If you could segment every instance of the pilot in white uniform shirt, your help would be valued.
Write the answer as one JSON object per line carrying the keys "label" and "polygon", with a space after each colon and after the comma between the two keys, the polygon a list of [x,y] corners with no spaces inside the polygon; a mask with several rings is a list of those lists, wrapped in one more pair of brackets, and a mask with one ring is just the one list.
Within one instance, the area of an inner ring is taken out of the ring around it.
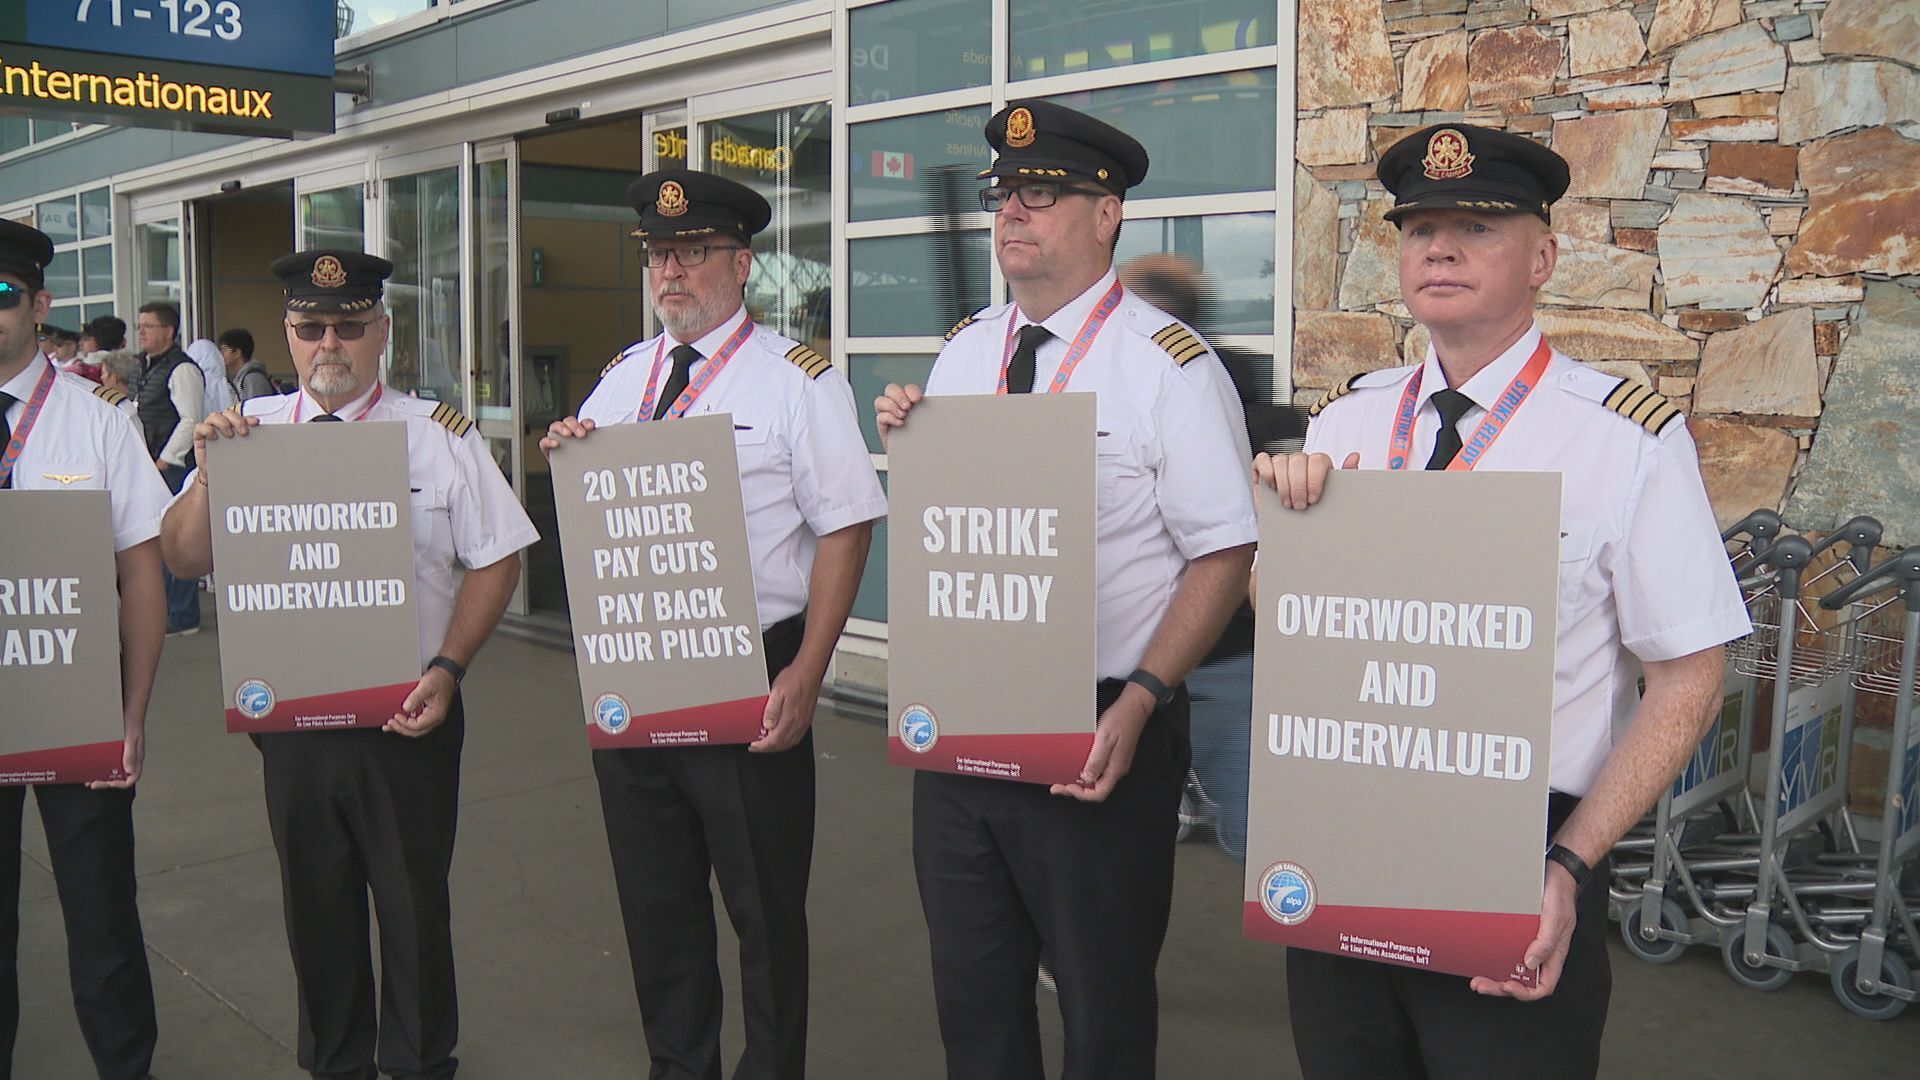
{"label": "pilot in white uniform shirt", "polygon": [[[73,374],[58,373],[11,476],[14,490],[110,490],[114,550],[118,553],[157,536],[170,495],[147,453],[141,432],[127,421],[113,399],[119,396]],[[50,362],[43,354],[36,354],[23,370],[0,389],[14,400],[5,413],[9,431],[17,432],[34,390]]]}
{"label": "pilot in white uniform shirt", "polygon": [[[685,416],[732,413],[760,624],[764,629],[805,609],[817,537],[885,515],[887,503],[857,424],[851,388],[844,374],[809,349],[760,325],[692,404]],[[748,316],[744,308],[695,342],[683,343],[666,334],[632,345],[609,367],[578,413],[599,427],[636,421],[658,357],[658,384],[664,388],[672,368],[671,353],[679,344],[691,344],[703,358],[692,367],[689,378],[695,382]]]}
{"label": "pilot in white uniform shirt", "polygon": [[[452,615],[456,590],[455,561],[469,569],[489,566],[537,541],[538,533],[471,421],[444,404],[414,398],[377,382],[358,398],[334,412],[351,421],[398,421],[406,424],[420,657],[423,668],[442,648]],[[263,424],[304,422],[326,411],[304,393],[256,397],[241,404],[243,415],[258,417]],[[181,491],[185,494],[198,477],[190,474]]]}
{"label": "pilot in white uniform shirt", "polygon": [[[1695,445],[1678,410],[1646,389],[1586,366],[1554,349],[1540,385],[1526,397],[1504,430],[1474,466],[1480,470],[1557,471],[1563,475],[1550,788],[1570,795],[1585,796],[1636,706],[1640,663],[1676,659],[1747,634],[1751,628],[1700,477]],[[1328,454],[1336,464],[1358,452],[1362,469],[1387,469],[1391,428],[1405,386],[1416,367],[1404,366],[1362,374],[1329,395],[1310,426],[1304,452]],[[1466,439],[1537,349],[1541,335],[1537,325],[1458,389],[1476,403],[1455,426]],[[1429,399],[1448,383],[1430,345],[1420,386],[1408,463],[1426,462],[1432,452],[1440,421]]]}
{"label": "pilot in white uniform shirt", "polygon": [[[1245,464],[1251,457],[1240,401],[1224,368],[1199,339],[1170,316],[1124,289],[1119,303],[1061,392],[1096,394],[1096,608],[1098,677],[1124,679],[1137,667],[1170,602],[1188,560],[1257,541],[1258,530]],[[1012,318],[1014,335],[1028,322],[1015,304],[985,308],[956,329],[933,366],[924,390],[928,396],[996,393]],[[1052,335],[1036,352],[1034,393],[1046,393],[1083,324],[1117,280],[1112,271],[1041,323]],[[1178,336],[1171,349],[1155,341]]]}

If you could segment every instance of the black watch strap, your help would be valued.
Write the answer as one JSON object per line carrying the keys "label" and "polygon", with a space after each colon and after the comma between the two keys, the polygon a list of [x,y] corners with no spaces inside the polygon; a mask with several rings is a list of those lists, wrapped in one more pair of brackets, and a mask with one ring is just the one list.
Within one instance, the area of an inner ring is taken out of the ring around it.
{"label": "black watch strap", "polygon": [[453,678],[457,686],[461,683],[466,673],[466,668],[458,663],[443,655],[436,655],[427,663],[427,669],[440,668],[448,672]]}
{"label": "black watch strap", "polygon": [[1151,695],[1157,707],[1164,707],[1172,702],[1174,691],[1154,675],[1143,668],[1136,668],[1125,681],[1139,685]]}
{"label": "black watch strap", "polygon": [[1578,855],[1565,846],[1555,843],[1548,848],[1545,854],[1547,860],[1557,863],[1567,870],[1574,880],[1577,890],[1584,888],[1592,873],[1592,868]]}

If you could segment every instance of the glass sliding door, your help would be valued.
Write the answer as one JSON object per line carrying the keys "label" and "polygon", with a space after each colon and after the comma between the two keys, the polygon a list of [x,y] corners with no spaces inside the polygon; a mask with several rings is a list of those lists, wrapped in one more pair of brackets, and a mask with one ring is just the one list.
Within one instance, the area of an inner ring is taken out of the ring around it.
{"label": "glass sliding door", "polygon": [[832,147],[831,107],[822,101],[708,121],[700,124],[705,168],[756,189],[773,207],[772,223],[754,242],[755,260],[746,289],[746,305],[755,321],[830,355],[831,218],[832,205],[829,193]]}
{"label": "glass sliding door", "polygon": [[386,287],[386,300],[392,324],[384,375],[389,386],[422,398],[462,405],[460,297],[461,283],[460,219],[460,167],[457,161],[444,167],[383,179],[383,254],[396,268]]}

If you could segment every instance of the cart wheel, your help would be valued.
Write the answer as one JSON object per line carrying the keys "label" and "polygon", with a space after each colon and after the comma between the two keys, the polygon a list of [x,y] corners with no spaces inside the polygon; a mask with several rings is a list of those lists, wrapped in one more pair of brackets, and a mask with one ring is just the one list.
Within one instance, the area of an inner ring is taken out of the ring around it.
{"label": "cart wheel", "polygon": [[[1838,1001],[1854,1014],[1870,1020],[1888,1020],[1902,1014],[1908,1003],[1890,994],[1864,992],[1856,983],[1861,957],[1861,946],[1856,943],[1835,959],[1830,970],[1831,987]],[[1912,974],[1894,951],[1889,948],[1882,956],[1880,982],[1909,991],[1913,986]]]}
{"label": "cart wheel", "polygon": [[[1744,956],[1745,932],[1736,932],[1722,942],[1723,961],[1730,975],[1742,985],[1750,989],[1769,992],[1780,989],[1792,978],[1793,971],[1764,965],[1754,966],[1747,963]],[[1766,931],[1766,954],[1788,960],[1796,956],[1797,949],[1790,933],[1779,925],[1769,924]]]}
{"label": "cart wheel", "polygon": [[[1628,951],[1640,959],[1649,963],[1661,965],[1672,963],[1683,955],[1687,947],[1687,942],[1658,938],[1651,941],[1642,936],[1643,910],[1641,902],[1637,899],[1628,903],[1622,913],[1620,932]],[[1689,920],[1678,902],[1663,897],[1660,905],[1659,920],[1661,929],[1684,933],[1690,929]]]}

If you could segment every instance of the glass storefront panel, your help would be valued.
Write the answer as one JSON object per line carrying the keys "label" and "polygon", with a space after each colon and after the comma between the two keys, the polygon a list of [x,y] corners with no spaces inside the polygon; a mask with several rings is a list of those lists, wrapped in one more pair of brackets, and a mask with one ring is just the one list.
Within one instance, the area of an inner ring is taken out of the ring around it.
{"label": "glass storefront panel", "polygon": [[992,153],[981,132],[991,112],[985,105],[858,124],[850,127],[849,219],[857,221],[958,212],[978,214],[977,192],[984,183],[976,174],[991,161]]}
{"label": "glass storefront panel", "polygon": [[76,331],[80,330],[84,320],[80,305],[71,303],[50,305],[48,318],[43,326],[54,327]]}
{"label": "glass storefront panel", "polygon": [[135,233],[136,257],[139,274],[135,300],[139,304],[165,300],[179,305],[183,300],[180,220],[175,217],[139,226]]}
{"label": "glass storefront panel", "polygon": [[110,236],[112,227],[111,197],[109,188],[101,187],[83,193],[80,197],[81,210],[80,223],[82,239],[98,239]]}
{"label": "glass storefront panel", "polygon": [[1272,45],[1276,43],[1276,10],[1271,0],[1182,0],[1176,4],[1160,0],[1009,0],[1010,79],[1020,80]]}
{"label": "glass storefront panel", "polygon": [[114,305],[111,301],[86,304],[81,322],[89,322],[97,317],[112,315],[114,311]]}
{"label": "glass storefront panel", "polygon": [[832,203],[829,188],[832,147],[831,109],[826,103],[817,103],[705,123],[700,125],[707,170],[752,187],[774,207],[771,225],[754,240],[755,259],[746,288],[746,305],[754,320],[823,353],[828,353]]}
{"label": "glass storefront panel", "polygon": [[23,148],[30,144],[30,121],[23,117],[10,117],[0,116],[0,155]]}
{"label": "glass storefront panel", "polygon": [[427,399],[461,404],[460,351],[460,309],[459,191],[458,166],[388,180],[385,185],[386,257],[396,266],[385,293],[392,324],[384,376],[390,387]]}
{"label": "glass storefront panel", "polygon": [[329,190],[304,194],[300,198],[299,221],[301,250],[320,248],[357,251],[365,251],[365,202],[363,185],[355,184]]}
{"label": "glass storefront panel", "polygon": [[1274,330],[1274,274],[1275,216],[1269,213],[1131,220],[1124,223],[1116,254],[1117,267],[1150,253],[1175,254],[1203,276],[1205,299],[1194,326],[1204,334],[1272,334]]}
{"label": "glass storefront panel", "polygon": [[855,337],[944,335],[957,321],[989,304],[988,230],[978,230],[855,240],[848,242],[849,280],[849,335]]}
{"label": "glass storefront panel", "polygon": [[113,290],[112,255],[111,245],[95,245],[80,250],[84,294],[91,295],[111,294]]}
{"label": "glass storefront panel", "polygon": [[80,280],[79,251],[70,250],[56,254],[51,262],[45,267],[44,276],[45,287],[55,298],[72,299],[80,296]]}
{"label": "glass storefront panel", "polygon": [[56,245],[76,242],[79,238],[79,227],[77,201],[72,195],[63,198],[39,203],[35,209],[35,227],[48,236]]}
{"label": "glass storefront panel", "polygon": [[[512,362],[509,317],[509,162],[499,160],[477,163],[474,190],[478,273],[476,342],[481,354],[475,359],[474,411],[478,419],[510,420],[512,415]],[[530,402],[528,424],[536,422]],[[543,428],[547,419],[538,420]]]}
{"label": "glass storefront panel", "polygon": [[857,8],[850,11],[850,104],[858,105],[935,92],[988,85],[991,80],[991,9],[989,0],[893,0],[887,3]]}
{"label": "glass storefront panel", "polygon": [[1051,99],[1096,117],[1136,137],[1149,152],[1150,166],[1145,182],[1129,191],[1129,199],[1270,190],[1275,186],[1276,132],[1276,77],[1272,68],[1113,88],[1059,96]]}
{"label": "glass storefront panel", "polygon": [[335,38],[340,38],[385,24],[406,16],[434,8],[439,0],[335,0]]}
{"label": "glass storefront panel", "polygon": [[[855,354],[848,357],[848,372],[855,401],[863,404],[872,402],[889,383],[904,385],[914,384],[924,386],[935,358],[935,354]],[[876,426],[863,415],[861,426],[870,453],[884,453]]]}

